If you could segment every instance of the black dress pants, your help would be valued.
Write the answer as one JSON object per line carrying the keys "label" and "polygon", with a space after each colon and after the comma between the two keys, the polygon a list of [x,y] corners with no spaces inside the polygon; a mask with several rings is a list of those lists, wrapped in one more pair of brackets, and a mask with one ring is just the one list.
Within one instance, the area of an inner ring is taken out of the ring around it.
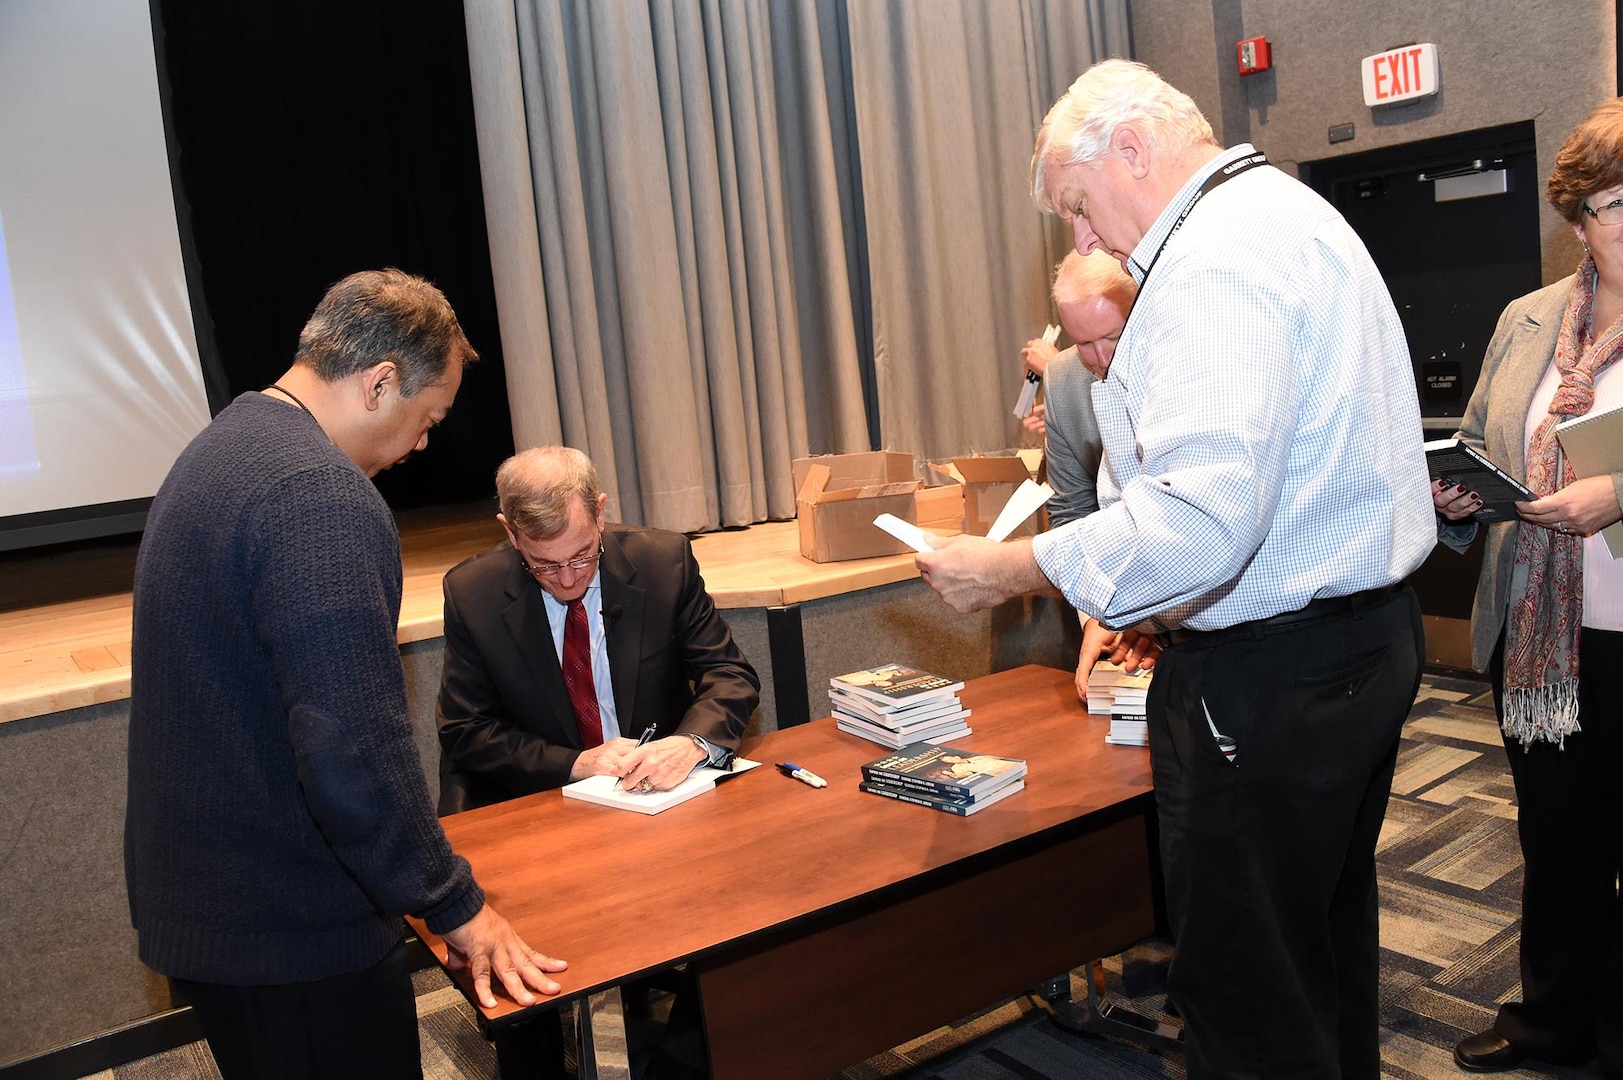
{"label": "black dress pants", "polygon": [[[1380,1076],[1378,1002],[1379,950],[1374,850],[1385,813],[1402,727],[1416,694],[1423,657],[1422,620],[1413,594],[1406,588],[1379,594],[1353,609],[1283,625],[1255,624],[1193,637],[1168,649],[1159,660],[1147,707],[1168,910],[1176,951],[1168,973],[1168,993],[1184,1018],[1189,1078],[1275,1077],[1374,1080]],[[1212,733],[1213,727],[1234,744],[1231,760]]]}
{"label": "black dress pants", "polygon": [[[1526,748],[1511,739],[1505,743],[1516,790],[1524,872],[1520,953],[1522,1001],[1503,1004],[1494,1026],[1500,1035],[1525,1053],[1543,1060],[1583,1062],[1595,1051],[1613,1074],[1623,1075],[1623,908],[1618,879],[1623,870],[1623,633],[1584,628],[1579,647],[1579,731],[1566,738],[1564,747],[1541,741]],[[1503,695],[1502,645],[1492,667],[1496,704]]]}
{"label": "black dress pants", "polygon": [[358,1076],[383,1080],[421,1080],[422,1073],[416,1009],[406,946],[402,942],[372,968],[309,982],[263,986],[239,986],[201,983],[171,978],[175,994],[195,1011],[223,1080],[349,1080]]}

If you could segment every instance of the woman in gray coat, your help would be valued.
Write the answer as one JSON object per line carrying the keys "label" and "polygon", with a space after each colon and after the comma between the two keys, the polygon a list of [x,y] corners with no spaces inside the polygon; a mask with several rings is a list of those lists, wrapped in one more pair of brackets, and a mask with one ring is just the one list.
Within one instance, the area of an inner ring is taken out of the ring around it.
{"label": "woman in gray coat", "polygon": [[[1455,1048],[1455,1062],[1472,1072],[1511,1069],[1526,1059],[1583,1064],[1598,1052],[1607,1077],[1623,1077],[1623,905],[1617,889],[1623,854],[1623,561],[1614,561],[1599,531],[1623,517],[1619,496],[1623,473],[1577,479],[1553,431],[1565,419],[1623,405],[1623,246],[1623,98],[1598,107],[1564,142],[1547,187],[1548,201],[1572,226],[1587,252],[1575,275],[1510,303],[1499,322],[1458,435],[1515,474],[1540,498],[1518,505],[1521,521],[1491,525],[1472,620],[1473,663],[1490,671],[1516,791],[1524,865],[1521,950],[1522,1001],[1503,1004],[1492,1027],[1463,1039]],[[1482,504],[1475,494],[1439,477],[1433,486],[1442,542],[1461,551],[1476,537],[1470,514]]]}

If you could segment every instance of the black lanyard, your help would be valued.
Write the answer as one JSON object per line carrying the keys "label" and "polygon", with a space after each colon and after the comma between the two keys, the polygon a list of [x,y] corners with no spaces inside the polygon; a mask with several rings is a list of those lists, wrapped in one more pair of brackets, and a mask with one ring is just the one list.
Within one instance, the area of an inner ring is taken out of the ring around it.
{"label": "black lanyard", "polygon": [[1148,278],[1172,237],[1182,225],[1200,200],[1212,190],[1238,175],[1254,167],[1268,163],[1265,154],[1260,151],[1226,164],[1209,176],[1180,214],[1152,258],[1140,281],[1121,334],[1118,341],[1125,336],[1125,329],[1147,284]]}

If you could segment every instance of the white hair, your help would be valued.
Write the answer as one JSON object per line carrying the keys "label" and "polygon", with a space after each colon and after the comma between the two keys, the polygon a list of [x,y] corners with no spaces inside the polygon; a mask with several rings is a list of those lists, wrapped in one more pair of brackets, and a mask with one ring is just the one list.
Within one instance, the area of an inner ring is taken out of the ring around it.
{"label": "white hair", "polygon": [[1109,296],[1114,298],[1125,308],[1130,306],[1137,290],[1137,283],[1123,268],[1118,260],[1103,250],[1096,250],[1085,256],[1073,249],[1057,266],[1052,291],[1053,300],[1060,305],[1076,304],[1095,296]]}
{"label": "white hair", "polygon": [[1130,124],[1152,148],[1174,152],[1202,143],[1217,144],[1210,124],[1191,99],[1141,63],[1110,58],[1094,65],[1079,77],[1049,111],[1040,127],[1031,165],[1033,199],[1041,209],[1054,212],[1048,177],[1054,167],[1063,168],[1093,160],[1107,151],[1117,128]]}

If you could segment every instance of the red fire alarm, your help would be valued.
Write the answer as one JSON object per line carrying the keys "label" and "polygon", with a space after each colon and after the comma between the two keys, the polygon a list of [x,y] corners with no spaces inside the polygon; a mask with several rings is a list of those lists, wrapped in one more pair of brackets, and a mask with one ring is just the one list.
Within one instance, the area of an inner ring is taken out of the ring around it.
{"label": "red fire alarm", "polygon": [[1268,40],[1264,35],[1237,42],[1238,71],[1243,76],[1269,70],[1271,66],[1271,52]]}

